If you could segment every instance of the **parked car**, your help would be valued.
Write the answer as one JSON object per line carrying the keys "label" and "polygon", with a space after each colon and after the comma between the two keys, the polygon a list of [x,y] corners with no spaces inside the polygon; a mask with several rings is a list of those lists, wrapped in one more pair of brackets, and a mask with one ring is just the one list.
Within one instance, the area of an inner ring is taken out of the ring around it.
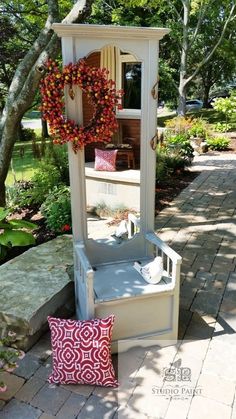
{"label": "parked car", "polygon": [[203,102],[201,100],[195,99],[190,99],[192,100],[187,100],[186,103],[186,111],[188,112],[190,111],[201,110],[203,106]]}
{"label": "parked car", "polygon": [[213,106],[214,100],[220,98],[226,98],[230,96],[230,93],[228,92],[222,92],[211,96],[208,102],[208,107],[212,108]]}

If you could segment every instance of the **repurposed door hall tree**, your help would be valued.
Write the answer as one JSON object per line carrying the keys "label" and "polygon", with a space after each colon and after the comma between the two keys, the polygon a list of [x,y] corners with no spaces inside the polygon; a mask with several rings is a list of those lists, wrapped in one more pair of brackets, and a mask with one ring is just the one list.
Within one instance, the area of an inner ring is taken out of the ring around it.
{"label": "repurposed door hall tree", "polygon": [[[136,112],[125,110],[122,114],[124,118],[140,118],[140,214],[139,231],[130,240],[124,240],[121,244],[107,243],[88,238],[86,208],[86,191],[84,150],[79,150],[75,155],[69,143],[69,160],[74,248],[76,311],[78,319],[100,318],[114,313],[116,318],[113,333],[113,350],[120,350],[137,345],[137,338],[140,345],[147,346],[153,338],[160,346],[170,344],[177,340],[179,301],[179,288],[181,257],[155,235],[154,230],[155,175],[156,167],[155,139],[157,114],[156,85],[158,70],[158,56],[159,40],[170,31],[162,28],[147,28],[70,24],[54,24],[53,29],[62,39],[62,52],[64,65],[76,62],[94,52],[101,51],[107,46],[114,46],[126,54],[131,54],[141,65],[141,109]],[[155,285],[147,284],[133,267],[134,260],[146,263],[157,255],[162,257],[165,270],[161,281]],[[74,87],[75,97],[73,101],[65,90],[66,112],[67,116],[79,123],[83,123],[82,91],[78,88]]]}

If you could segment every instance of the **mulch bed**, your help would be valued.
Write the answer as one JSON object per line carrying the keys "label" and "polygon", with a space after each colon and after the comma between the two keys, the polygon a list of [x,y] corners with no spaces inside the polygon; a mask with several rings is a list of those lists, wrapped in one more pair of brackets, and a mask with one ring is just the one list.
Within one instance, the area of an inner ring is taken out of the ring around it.
{"label": "mulch bed", "polygon": [[171,178],[156,184],[156,189],[155,210],[156,215],[166,207],[169,206],[170,202],[197,177],[201,172],[196,172],[184,171],[183,173],[176,175],[176,174]]}

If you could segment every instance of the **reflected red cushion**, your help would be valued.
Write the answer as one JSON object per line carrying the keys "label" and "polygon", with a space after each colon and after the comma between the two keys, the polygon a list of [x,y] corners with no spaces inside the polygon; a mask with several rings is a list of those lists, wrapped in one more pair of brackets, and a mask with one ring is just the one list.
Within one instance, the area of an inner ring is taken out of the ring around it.
{"label": "reflected red cushion", "polygon": [[116,162],[117,150],[103,150],[95,148],[95,164],[94,169],[98,171],[116,171]]}
{"label": "reflected red cushion", "polygon": [[48,379],[49,383],[74,384],[84,384],[97,385],[109,387],[117,387],[118,383],[115,377],[114,369],[112,363],[110,348],[112,330],[114,322],[114,316],[112,315],[106,318],[82,321],[76,320],[67,320],[50,317],[48,317],[48,321],[51,332],[51,339],[53,362],[53,370]]}

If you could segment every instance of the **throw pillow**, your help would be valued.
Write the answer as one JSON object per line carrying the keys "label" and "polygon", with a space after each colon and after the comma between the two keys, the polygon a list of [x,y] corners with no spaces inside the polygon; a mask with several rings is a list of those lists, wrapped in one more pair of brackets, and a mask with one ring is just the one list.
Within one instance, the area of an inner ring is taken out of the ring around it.
{"label": "throw pillow", "polygon": [[112,315],[106,318],[82,321],[78,320],[71,320],[48,317],[48,321],[51,333],[51,339],[53,362],[53,370],[48,379],[49,383],[74,384],[84,384],[97,385],[109,387],[117,387],[118,383],[115,377],[114,369],[112,363],[110,348],[112,329],[114,322],[114,316]]}
{"label": "throw pillow", "polygon": [[117,150],[103,150],[95,148],[95,165],[94,169],[98,171],[116,171],[116,162]]}

